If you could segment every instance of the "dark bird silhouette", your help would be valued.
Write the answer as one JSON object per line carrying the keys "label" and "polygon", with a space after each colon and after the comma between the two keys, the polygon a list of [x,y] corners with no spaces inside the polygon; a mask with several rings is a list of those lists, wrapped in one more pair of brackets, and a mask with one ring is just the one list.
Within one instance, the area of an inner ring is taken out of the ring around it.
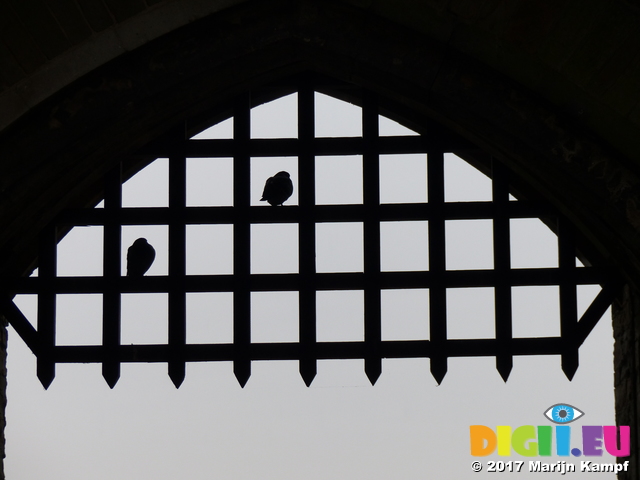
{"label": "dark bird silhouette", "polygon": [[289,173],[285,171],[281,171],[274,175],[274,176],[267,179],[262,196],[261,201],[266,201],[273,206],[281,205],[293,194],[293,185]]}
{"label": "dark bird silhouette", "polygon": [[155,258],[156,253],[154,248],[148,243],[146,238],[139,238],[128,248],[127,255],[127,276],[134,277],[142,277],[151,266]]}

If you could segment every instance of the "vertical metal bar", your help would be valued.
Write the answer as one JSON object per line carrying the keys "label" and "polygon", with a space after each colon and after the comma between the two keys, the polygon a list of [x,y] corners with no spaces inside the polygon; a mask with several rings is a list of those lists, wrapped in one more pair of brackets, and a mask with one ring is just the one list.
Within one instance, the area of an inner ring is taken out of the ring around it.
{"label": "vertical metal bar", "polygon": [[37,363],[37,375],[45,389],[49,387],[55,376],[55,363],[54,357],[56,329],[56,294],[55,290],[57,255],[57,235],[55,225],[50,225],[41,232],[39,243],[39,271],[38,275],[41,288],[38,297],[37,328],[39,341]]}
{"label": "vertical metal bar", "polygon": [[429,288],[430,341],[431,353],[430,358],[431,372],[437,382],[441,383],[448,370],[446,345],[447,339],[446,289],[445,278],[446,264],[445,260],[446,246],[444,208],[444,156],[442,151],[433,151],[429,150],[427,159],[428,177],[428,199],[432,213],[429,219],[429,268],[433,281]]}
{"label": "vertical metal bar", "polygon": [[316,248],[315,225],[315,155],[314,148],[315,126],[314,90],[310,82],[301,81],[298,94],[298,138],[300,143],[298,162],[298,193],[300,213],[299,226],[299,274],[300,278],[299,301],[299,336],[301,352],[300,357],[299,370],[305,384],[309,386],[317,374],[316,345],[316,294],[315,281],[316,267],[315,262]]}
{"label": "vertical metal bar", "polygon": [[365,277],[364,304],[364,314],[365,318],[364,335],[366,348],[365,367],[365,372],[371,383],[375,384],[382,372],[381,343],[381,303],[380,278],[380,174],[378,140],[379,134],[379,125],[377,100],[374,94],[364,91],[362,109],[364,150],[363,151],[363,198],[365,214],[364,223],[364,271]]}
{"label": "vertical metal bar", "polygon": [[510,221],[508,213],[509,199],[508,173],[505,167],[497,161],[492,160],[492,180],[494,213],[493,224],[493,250],[495,279],[494,293],[495,297],[495,330],[497,342],[496,367],[504,381],[508,379],[513,367],[512,342],[512,300],[510,274]]}
{"label": "vertical metal bar", "polygon": [[176,132],[176,149],[169,159],[169,206],[171,214],[169,228],[169,266],[170,288],[168,294],[169,352],[168,368],[170,377],[177,389],[185,379],[186,321],[186,295],[185,291],[186,259],[186,232],[185,219],[186,197],[186,160],[183,147],[185,141],[183,132]]}
{"label": "vertical metal bar", "polygon": [[565,218],[558,217],[558,241],[559,267],[561,274],[561,278],[559,287],[561,336],[563,343],[563,352],[561,356],[561,365],[566,376],[571,380],[576,372],[579,365],[579,354],[577,304],[577,289],[575,279],[575,260],[576,256],[575,245],[575,237],[573,228]]}
{"label": "vertical metal bar", "polygon": [[249,283],[250,275],[250,163],[249,149],[250,133],[250,98],[248,94],[238,99],[234,108],[234,142],[235,148],[233,173],[234,177],[234,209],[236,216],[234,223],[234,278],[235,282],[234,291],[234,373],[240,385],[244,387],[250,376],[251,372],[250,348],[251,340],[250,330],[251,324],[250,309],[251,295]]}
{"label": "vertical metal bar", "polygon": [[121,185],[121,163],[107,174],[105,180],[105,197],[104,208],[105,214],[104,237],[103,272],[105,280],[105,288],[103,294],[103,351],[104,355],[102,367],[103,377],[112,389],[120,378],[120,371],[119,350],[121,335],[121,242],[120,210],[122,206]]}

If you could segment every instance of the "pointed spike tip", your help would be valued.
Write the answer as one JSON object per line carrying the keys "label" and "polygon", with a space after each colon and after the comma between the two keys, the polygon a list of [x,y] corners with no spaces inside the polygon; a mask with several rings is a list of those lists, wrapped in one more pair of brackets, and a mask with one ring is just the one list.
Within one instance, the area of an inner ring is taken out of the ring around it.
{"label": "pointed spike tip", "polygon": [[110,389],[114,389],[119,379],[119,375],[118,377],[112,378],[110,378],[104,377],[106,382],[108,385]]}
{"label": "pointed spike tip", "polygon": [[248,377],[246,378],[244,378],[236,377],[238,381],[241,388],[244,388],[246,385],[248,381]]}
{"label": "pointed spike tip", "polygon": [[509,377],[513,367],[513,358],[509,358],[505,360],[497,360],[497,369],[502,379],[506,383]]}
{"label": "pointed spike tip", "polygon": [[45,390],[47,390],[55,377],[55,363],[50,365],[38,366],[37,371],[37,376],[43,386]]}
{"label": "pointed spike tip", "polygon": [[381,370],[380,366],[376,366],[372,368],[365,368],[365,372],[371,384],[371,385],[375,385],[381,374]]}
{"label": "pointed spike tip", "polygon": [[563,357],[561,363],[563,371],[567,377],[571,382],[577,370],[579,365],[579,360],[577,355],[573,355],[568,358]]}
{"label": "pointed spike tip", "polygon": [[317,366],[315,360],[310,361],[308,360],[301,360],[300,365],[299,371],[302,378],[306,386],[309,387],[315,378],[317,374]]}
{"label": "pointed spike tip", "polygon": [[172,382],[177,390],[178,389],[179,389],[182,384],[184,380],[184,378],[177,378],[171,377]]}
{"label": "pointed spike tip", "polygon": [[240,364],[236,364],[234,367],[234,374],[241,387],[244,388],[250,377],[251,373],[251,366],[250,362],[244,363]]}
{"label": "pointed spike tip", "polygon": [[440,385],[446,375],[448,370],[446,361],[444,362],[432,362],[431,367],[431,372],[438,385]]}
{"label": "pointed spike tip", "polygon": [[103,378],[111,389],[113,389],[119,380],[120,376],[120,368],[119,364],[110,364],[106,363],[108,364],[103,364],[102,373]]}
{"label": "pointed spike tip", "polygon": [[183,362],[179,362],[175,364],[169,364],[169,376],[172,382],[177,389],[181,386],[186,376],[185,365]]}
{"label": "pointed spike tip", "polygon": [[504,382],[506,383],[510,375],[511,371],[511,369],[503,371],[504,370],[499,370],[499,373]]}
{"label": "pointed spike tip", "polygon": [[40,379],[40,381],[42,385],[45,390],[48,390],[51,384],[53,379],[47,380]]}
{"label": "pointed spike tip", "polygon": [[313,374],[301,374],[301,375],[306,386],[309,388],[316,376],[316,372],[311,373]]}
{"label": "pointed spike tip", "polygon": [[565,374],[569,381],[572,381],[575,374],[577,370],[577,366],[575,369],[567,369],[563,368],[563,370]]}

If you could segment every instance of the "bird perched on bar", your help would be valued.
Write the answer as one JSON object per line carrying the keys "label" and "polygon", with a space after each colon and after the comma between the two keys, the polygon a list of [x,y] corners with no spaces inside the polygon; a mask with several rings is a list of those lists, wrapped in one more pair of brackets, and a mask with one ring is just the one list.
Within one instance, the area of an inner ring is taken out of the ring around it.
{"label": "bird perched on bar", "polygon": [[275,206],[281,205],[293,194],[293,185],[288,172],[284,171],[280,171],[272,177],[269,177],[266,181],[262,196],[261,201],[267,201],[270,205]]}
{"label": "bird perched on bar", "polygon": [[148,242],[146,238],[139,238],[128,248],[127,255],[127,276],[134,277],[141,277],[145,274],[152,264],[155,258],[156,253],[154,248]]}

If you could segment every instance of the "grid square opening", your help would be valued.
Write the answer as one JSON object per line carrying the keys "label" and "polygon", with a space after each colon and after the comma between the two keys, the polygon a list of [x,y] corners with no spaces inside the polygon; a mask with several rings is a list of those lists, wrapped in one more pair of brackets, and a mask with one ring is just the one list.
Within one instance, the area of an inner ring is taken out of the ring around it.
{"label": "grid square opening", "polygon": [[560,306],[558,286],[524,286],[512,288],[512,330],[514,338],[541,337],[560,337],[560,317],[559,310]]}
{"label": "grid square opening", "polygon": [[316,225],[316,270],[320,273],[355,272],[364,272],[363,243],[363,222],[350,222],[348,223],[320,223]]}
{"label": "grid square opening", "polygon": [[298,292],[288,291],[280,291],[276,292],[251,292],[251,334],[252,342],[261,343],[298,342],[299,337],[299,317]]}
{"label": "grid square opening", "polygon": [[158,158],[134,175],[122,185],[122,207],[168,207],[169,199],[169,158]]}
{"label": "grid square opening", "polygon": [[357,106],[337,99],[328,95],[317,92],[315,94],[315,137],[357,137],[362,136],[362,109]]}
{"label": "grid square opening", "polygon": [[379,161],[380,175],[380,203],[384,204],[395,203],[426,203],[428,198],[427,179],[427,154],[395,154],[393,155],[380,155]]}
{"label": "grid square opening", "polygon": [[494,287],[480,287],[478,288],[455,288],[447,289],[447,338],[452,339],[495,338],[495,300]]}
{"label": "grid square opening", "polygon": [[251,138],[297,138],[297,100],[298,94],[296,92],[257,106],[251,109]]}
{"label": "grid square opening", "polygon": [[127,271],[127,256],[128,248],[139,238],[146,238],[148,242],[154,249],[156,253],[153,263],[145,275],[152,276],[168,275],[168,225],[138,225],[134,226],[122,226],[122,253],[121,274],[126,277]]}
{"label": "grid square opening", "polygon": [[150,294],[123,294],[121,300],[121,343],[125,345],[130,344],[136,345],[149,344],[168,344],[168,295],[164,293],[152,293]]}
{"label": "grid square opening", "polygon": [[251,229],[251,274],[258,274],[298,273],[299,269],[298,244],[298,224],[252,224]]}
{"label": "grid square opening", "polygon": [[[70,230],[61,241],[57,244],[57,276],[103,276],[103,260],[104,228],[101,226],[84,227],[78,226]],[[79,243],[83,248],[78,248]]]}
{"label": "grid square opening", "polygon": [[393,290],[381,290],[381,297],[382,340],[429,340],[429,289],[395,289]]}
{"label": "grid square opening", "polygon": [[202,344],[233,343],[233,292],[196,292],[186,294],[186,344]]}
{"label": "grid square opening", "polygon": [[316,204],[320,205],[341,204],[363,204],[363,186],[362,155],[350,155],[348,156],[320,156],[316,157],[315,168],[316,177],[315,178]]}
{"label": "grid square opening", "polygon": [[465,202],[492,201],[493,196],[491,179],[484,174],[456,155],[451,153],[445,153],[444,158],[445,192],[445,202]]}
{"label": "grid square opening", "polygon": [[323,342],[364,341],[364,290],[341,290],[339,291],[320,291],[316,292],[317,310],[317,342]]}
{"label": "grid square opening", "polygon": [[233,225],[225,224],[221,225],[186,225],[186,275],[228,275],[233,274]]}
{"label": "grid square opening", "polygon": [[446,270],[466,270],[489,269],[494,268],[493,257],[493,220],[451,220],[445,222],[446,242]]}
{"label": "grid square opening", "polygon": [[233,158],[186,158],[186,204],[189,207],[208,206],[233,206]]}
{"label": "grid square opening", "polygon": [[251,157],[251,165],[250,180],[251,184],[250,195],[250,206],[261,206],[273,208],[267,201],[261,201],[266,181],[281,171],[285,171],[289,173],[293,186],[293,192],[290,198],[285,201],[283,206],[298,205],[298,157]]}
{"label": "grid square opening", "polygon": [[558,268],[558,238],[540,219],[534,218],[510,219],[511,249],[511,268]]}
{"label": "grid square opening", "polygon": [[102,341],[103,300],[101,294],[57,294],[56,299],[56,345],[100,345]]}
{"label": "grid square opening", "polygon": [[381,249],[380,254],[382,271],[425,271],[429,269],[428,246],[428,221],[399,221],[397,222],[380,222]]}

